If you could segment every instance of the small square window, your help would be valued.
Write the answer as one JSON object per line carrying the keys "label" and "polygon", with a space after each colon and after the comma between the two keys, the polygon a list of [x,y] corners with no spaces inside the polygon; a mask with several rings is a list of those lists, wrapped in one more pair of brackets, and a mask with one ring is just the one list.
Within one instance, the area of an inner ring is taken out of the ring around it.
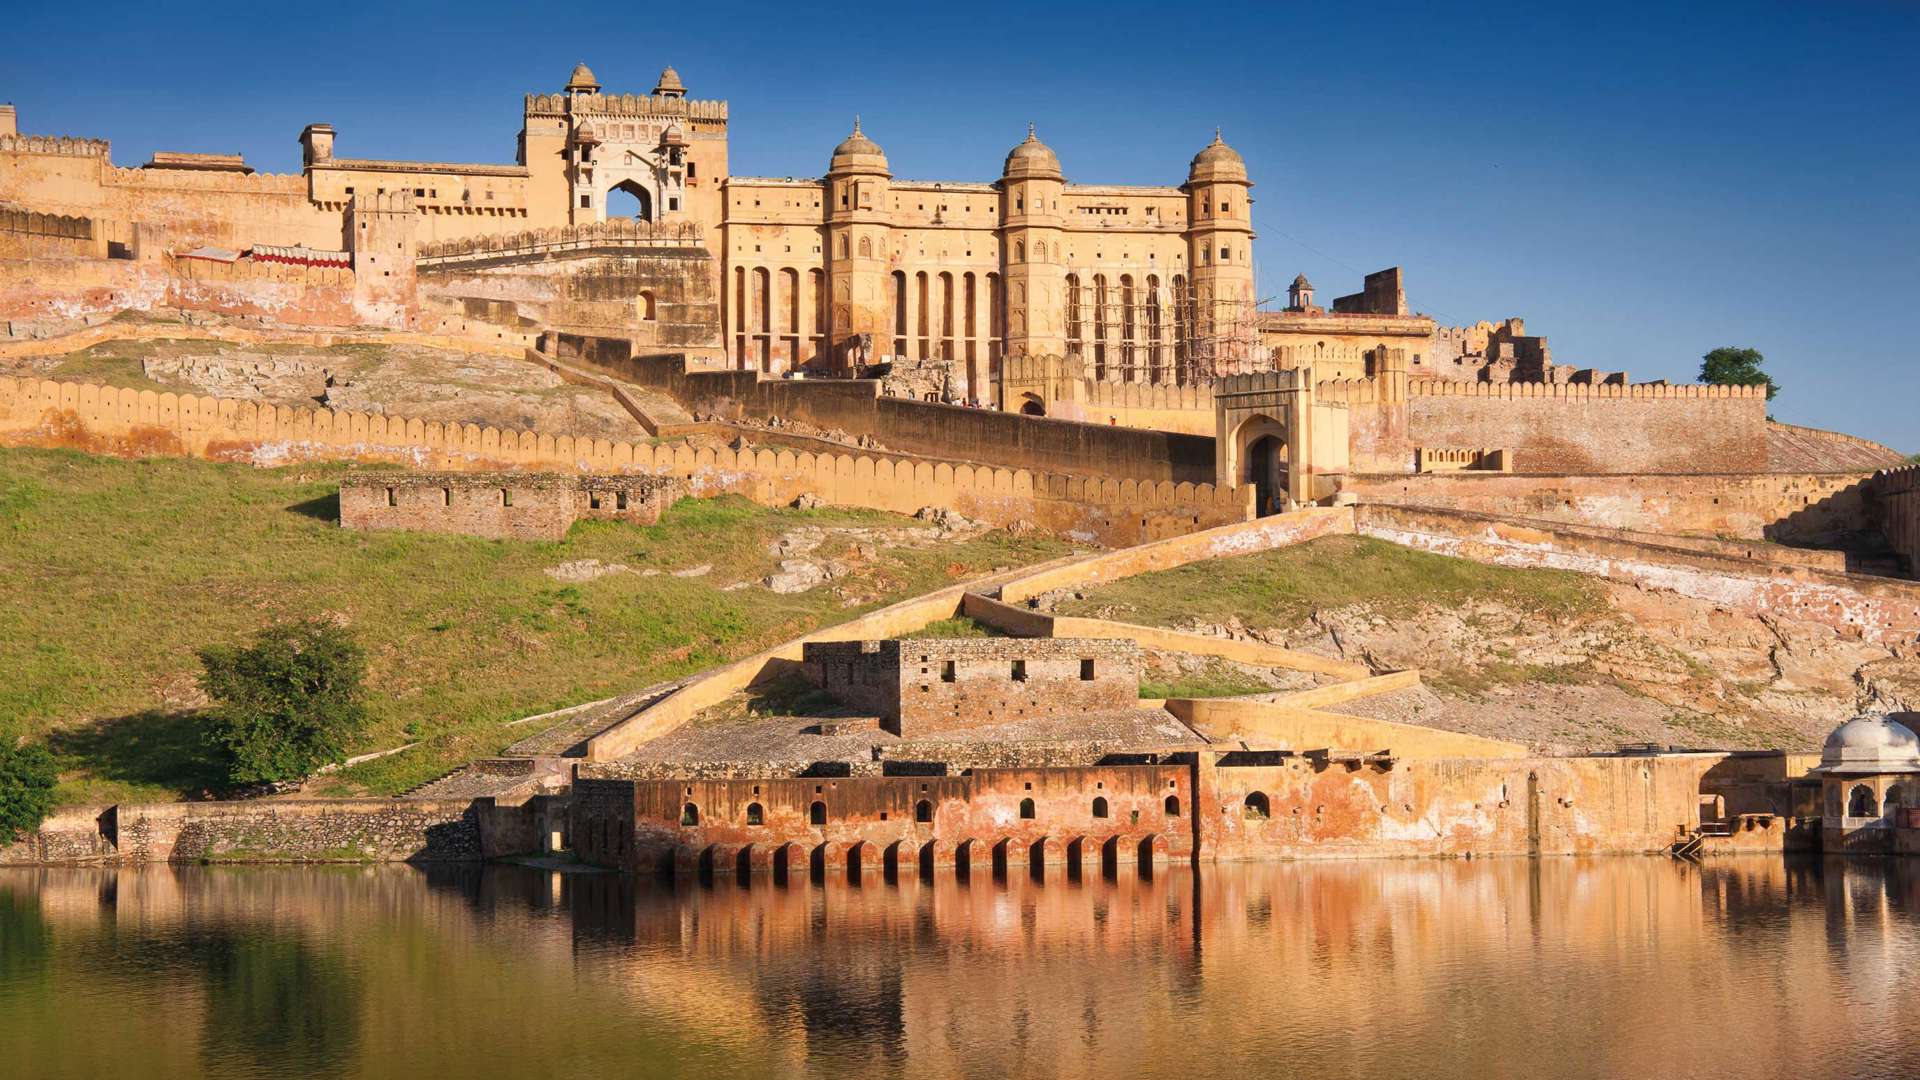
{"label": "small square window", "polygon": [[591,195],[582,195],[580,198],[580,204],[581,208],[590,208],[592,204]]}
{"label": "small square window", "polygon": [[1092,681],[1095,677],[1095,661],[1092,659],[1082,659],[1080,662],[1080,679],[1084,681]]}
{"label": "small square window", "polygon": [[385,488],[386,500],[386,506],[393,507],[397,505],[395,488],[391,487]]}
{"label": "small square window", "polygon": [[956,665],[955,661],[949,660],[944,662],[942,666],[941,681],[948,683],[952,683],[956,681]]}
{"label": "small square window", "polygon": [[442,488],[443,506],[451,506],[451,488]]}
{"label": "small square window", "polygon": [[511,491],[503,487],[500,492],[501,498],[501,506],[506,507],[510,507],[513,505]]}
{"label": "small square window", "polygon": [[1026,662],[1023,660],[1014,660],[1011,665],[1011,678],[1015,681],[1023,682],[1027,680],[1027,675]]}

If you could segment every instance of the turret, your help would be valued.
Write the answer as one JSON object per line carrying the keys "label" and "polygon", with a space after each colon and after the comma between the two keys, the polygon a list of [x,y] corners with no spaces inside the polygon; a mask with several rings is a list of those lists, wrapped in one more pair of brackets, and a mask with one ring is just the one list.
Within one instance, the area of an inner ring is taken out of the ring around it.
{"label": "turret", "polygon": [[303,165],[308,166],[332,160],[335,131],[329,123],[308,124],[300,134],[299,141],[303,149]]}
{"label": "turret", "polygon": [[882,148],[863,133],[857,116],[851,134],[833,149],[825,184],[827,207],[827,249],[825,253],[831,294],[827,340],[833,363],[842,369],[877,361],[892,351],[894,298],[888,280],[891,240],[887,208],[892,176]]}
{"label": "turret", "polygon": [[654,96],[677,98],[682,98],[686,96],[687,90],[678,73],[672,66],[667,66],[662,72],[653,91]]}
{"label": "turret", "polygon": [[1199,372],[1203,377],[1230,373],[1251,357],[1254,280],[1251,251],[1250,183],[1243,158],[1225,143],[1217,129],[1214,141],[1193,157],[1186,186],[1189,202],[1187,239],[1193,303],[1191,337],[1199,348],[1198,359],[1212,369]]}
{"label": "turret", "polygon": [[1314,287],[1304,274],[1298,274],[1289,287],[1287,311],[1301,313],[1313,312],[1318,310],[1313,303]]}
{"label": "turret", "polygon": [[1001,181],[1001,257],[1006,296],[1006,338],[1008,355],[1064,355],[1067,347],[1062,315],[1067,306],[1063,227],[1060,205],[1064,179],[1057,155],[1038,136],[1031,123],[1026,138],[1006,155]]}
{"label": "turret", "polygon": [[597,94],[602,86],[584,61],[576,65],[563,89],[569,95]]}

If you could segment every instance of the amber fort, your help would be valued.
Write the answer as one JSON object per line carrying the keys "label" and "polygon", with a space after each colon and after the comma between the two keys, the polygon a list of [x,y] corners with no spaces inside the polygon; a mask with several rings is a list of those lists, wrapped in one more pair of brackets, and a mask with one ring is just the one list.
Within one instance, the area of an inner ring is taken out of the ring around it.
{"label": "amber fort", "polygon": [[[708,668],[526,719],[510,743],[398,798],[285,798],[67,808],[0,862],[139,862],[265,850],[291,858],[465,859],[561,855],[636,873],[902,881],[941,875],[1150,873],[1174,860],[1789,851],[1920,854],[1920,747],[1899,692],[1862,693],[1819,750],[1660,744],[1575,752],[1353,711],[1354,703],[1415,690],[1444,674],[1358,651],[1298,648],[1229,628],[1176,628],[1060,606],[1112,584],[1343,537],[1506,568],[1559,570],[1700,612],[1698,621],[1808,634],[1905,663],[1920,644],[1920,467],[1871,440],[1774,421],[1764,387],[1634,381],[1632,356],[1556,360],[1543,326],[1504,311],[1458,326],[1418,312],[1421,267],[1389,267],[1337,284],[1287,272],[1266,298],[1252,256],[1263,163],[1235,151],[1232,131],[1196,124],[1185,159],[1151,163],[1160,186],[1105,184],[1048,147],[1048,116],[1008,133],[1006,154],[957,179],[915,180],[880,128],[848,116],[843,139],[776,178],[732,173],[728,103],[667,66],[649,87],[604,86],[586,62],[525,95],[522,127],[494,164],[353,158],[354,131],[290,117],[299,173],[257,173],[242,156],[162,151],[135,165],[84,133],[40,133],[29,110],[0,109],[0,443],[258,465],[345,463],[328,527],[557,544],[579,527],[647,529],[699,499],[914,515],[941,528],[1049,536],[1071,553],[958,581]],[[486,376],[429,371],[401,402],[331,369],[291,396],[276,361],[150,360],[140,383],[51,374],[37,363],[103,344],[165,340],[239,347],[390,348],[469,358]],[[1145,666],[1172,656],[1276,672],[1268,694],[1149,694]],[[499,372],[518,372],[593,408],[461,411]],[[775,593],[840,575],[791,556]]]}

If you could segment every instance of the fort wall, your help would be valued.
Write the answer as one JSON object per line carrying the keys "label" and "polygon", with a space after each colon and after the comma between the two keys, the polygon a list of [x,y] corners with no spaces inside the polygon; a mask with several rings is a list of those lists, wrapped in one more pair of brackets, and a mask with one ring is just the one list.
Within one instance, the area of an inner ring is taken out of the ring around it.
{"label": "fort wall", "polygon": [[1074,422],[883,396],[871,380],[774,378],[755,371],[702,371],[689,368],[683,356],[623,356],[617,344],[592,340],[582,344],[579,358],[616,376],[670,393],[691,411],[764,419],[779,417],[869,435],[890,449],[929,456],[1046,471],[1069,470],[1133,481],[1207,483],[1213,479],[1213,440],[1193,435]]}
{"label": "fort wall", "polygon": [[1364,503],[1382,502],[1673,535],[1690,534],[1792,543],[1822,543],[1841,535],[1873,527],[1863,494],[1864,474],[1725,474],[1527,475],[1472,471],[1458,471],[1436,475],[1349,474],[1340,487]]}
{"label": "fort wall", "polygon": [[156,862],[317,862],[450,861],[476,860],[481,856],[481,834],[475,806],[467,800],[344,799],[340,800],[268,800],[127,805],[67,810],[47,819],[40,830],[21,843],[0,848],[0,863],[105,862],[132,864]]}
{"label": "fort wall", "polygon": [[276,464],[305,459],[366,461],[461,472],[510,469],[608,473],[651,473],[685,478],[692,495],[739,494],[767,505],[785,505],[808,493],[830,504],[912,513],[927,506],[945,507],[998,526],[1029,523],[1085,541],[1125,545],[1245,518],[1248,510],[1238,492],[1219,493],[1208,484],[1143,483],[883,456],[638,444],[367,414],[272,406],[249,401],[26,379],[0,378],[0,437],[20,445],[60,445],[112,453],[161,453]]}
{"label": "fort wall", "polygon": [[1778,617],[1816,623],[1871,642],[1905,642],[1920,636],[1920,584],[1831,571],[1799,564],[1791,553],[1775,558],[1765,548],[1755,547],[1743,558],[1724,553],[1643,542],[1598,530],[1496,518],[1456,511],[1376,505],[1355,507],[1356,532],[1410,547],[1499,565],[1570,570],[1708,601],[1728,610],[1758,617]]}
{"label": "fort wall", "polygon": [[1920,577],[1920,464],[1877,472],[1868,484],[1872,506],[1871,515],[1875,524],[1890,546],[1905,562],[1908,577]]}

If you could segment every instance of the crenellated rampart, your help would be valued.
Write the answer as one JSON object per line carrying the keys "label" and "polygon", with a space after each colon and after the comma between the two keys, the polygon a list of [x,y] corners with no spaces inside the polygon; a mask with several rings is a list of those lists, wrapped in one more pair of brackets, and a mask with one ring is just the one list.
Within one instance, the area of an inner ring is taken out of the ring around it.
{"label": "crenellated rampart", "polygon": [[13,444],[64,446],[109,453],[199,456],[269,465],[301,460],[350,460],[459,471],[512,469],[600,473],[644,472],[685,478],[692,495],[736,494],[776,507],[809,493],[830,504],[908,513],[939,506],[997,526],[1033,524],[1087,542],[1131,544],[1243,519],[1251,512],[1243,492],[1203,484],[1133,481],[859,453],[838,454],[633,443],[369,414],[277,406],[248,401],[40,380],[0,378],[0,438]]}
{"label": "crenellated rampart", "polygon": [[110,145],[107,140],[60,136],[18,135],[0,135],[0,153],[29,154],[76,157],[109,157]]}

